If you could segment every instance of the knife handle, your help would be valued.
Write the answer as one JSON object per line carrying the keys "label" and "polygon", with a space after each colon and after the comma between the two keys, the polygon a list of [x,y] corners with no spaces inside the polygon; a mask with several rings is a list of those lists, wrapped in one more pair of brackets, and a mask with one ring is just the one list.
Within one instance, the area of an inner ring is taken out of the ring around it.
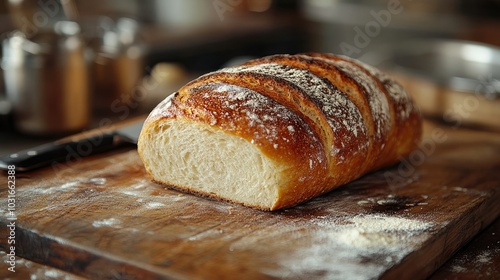
{"label": "knife handle", "polygon": [[120,137],[114,133],[104,133],[74,141],[58,141],[42,145],[0,157],[0,169],[7,170],[9,166],[15,166],[16,171],[27,171],[53,164],[62,164],[70,162],[74,162],[84,157],[97,153],[109,150],[121,144]]}

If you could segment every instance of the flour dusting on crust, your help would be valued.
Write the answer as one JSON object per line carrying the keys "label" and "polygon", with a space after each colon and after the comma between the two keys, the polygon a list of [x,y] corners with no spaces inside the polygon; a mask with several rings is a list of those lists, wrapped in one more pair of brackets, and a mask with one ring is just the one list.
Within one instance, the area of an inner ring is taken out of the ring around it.
{"label": "flour dusting on crust", "polygon": [[373,76],[380,80],[383,85],[387,91],[395,106],[395,110],[398,118],[396,119],[403,121],[409,117],[412,112],[416,111],[416,109],[411,101],[410,96],[402,86],[391,78],[386,74],[372,66],[357,60],[344,56],[338,56],[343,59],[351,62],[364,68]]}
{"label": "flour dusting on crust", "polygon": [[155,107],[151,112],[148,117],[148,120],[151,121],[160,117],[166,117],[170,115],[168,109],[172,104],[172,100],[176,94],[177,93],[173,93],[168,96]]}
{"label": "flour dusting on crust", "polygon": [[382,139],[386,138],[391,127],[391,119],[388,100],[383,92],[379,88],[375,82],[374,79],[369,76],[362,70],[348,62],[342,61],[325,60],[337,66],[364,88],[367,94],[367,98],[374,121],[376,134],[375,135],[377,139]]}
{"label": "flour dusting on crust", "polygon": [[[332,147],[331,151],[337,151],[348,146],[354,146],[349,144],[358,140],[361,135],[366,135],[366,128],[359,110],[346,95],[327,82],[317,76],[306,70],[297,69],[290,66],[273,63],[267,63],[263,64],[250,66],[242,66],[223,69],[219,72],[233,73],[246,72],[268,75],[279,78],[291,83],[300,88],[313,99],[325,115],[334,134],[343,133],[343,137],[337,137],[335,142],[337,147]],[[354,145],[363,150],[368,145]],[[343,155],[339,158],[342,162]],[[354,149],[354,153],[359,152]]]}
{"label": "flour dusting on crust", "polygon": [[[294,137],[296,129],[296,125],[303,122],[301,119],[287,108],[277,103],[263,95],[249,89],[234,85],[223,83],[212,83],[199,86],[194,91],[201,91],[205,98],[218,98],[226,109],[221,112],[222,116],[217,116],[224,119],[220,126],[231,131],[239,128],[235,118],[230,113],[230,111],[244,112],[249,121],[248,124],[251,127],[256,127],[264,134],[256,133],[253,140],[259,140],[266,139],[274,145],[276,140],[280,139]],[[289,132],[284,134],[278,131],[281,122],[290,123],[283,132]],[[307,134],[314,135],[306,125],[303,126],[308,129]],[[213,94],[215,93],[223,93],[221,94]]]}

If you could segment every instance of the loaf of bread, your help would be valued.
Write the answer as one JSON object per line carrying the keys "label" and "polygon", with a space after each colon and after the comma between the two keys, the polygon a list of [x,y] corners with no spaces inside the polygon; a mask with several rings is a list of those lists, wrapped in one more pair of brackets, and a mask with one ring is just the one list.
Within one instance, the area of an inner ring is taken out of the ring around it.
{"label": "loaf of bread", "polygon": [[182,191],[237,203],[264,210],[274,210],[294,206],[331,190],[376,169],[393,164],[411,152],[417,146],[421,133],[421,117],[410,97],[400,85],[378,70],[350,58],[328,54],[309,53],[297,55],[276,55],[252,60],[240,66],[226,68],[202,76],[192,81],[160,103],[150,114],[145,123],[138,142],[138,151],[148,173],[154,181]]}

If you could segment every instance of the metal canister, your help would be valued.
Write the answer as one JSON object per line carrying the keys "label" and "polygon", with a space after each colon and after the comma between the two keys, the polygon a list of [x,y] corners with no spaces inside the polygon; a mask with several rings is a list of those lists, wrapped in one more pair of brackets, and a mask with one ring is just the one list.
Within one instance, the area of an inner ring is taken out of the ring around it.
{"label": "metal canister", "polygon": [[126,18],[121,18],[116,21],[102,19],[99,24],[102,33],[93,47],[95,56],[92,67],[93,95],[93,106],[98,114],[107,114],[119,112],[119,108],[125,104],[130,104],[138,84],[144,73],[144,58],[145,52],[143,47],[138,41],[138,23],[134,20]]}
{"label": "metal canister", "polygon": [[77,131],[86,127],[90,119],[89,84],[88,68],[90,59],[84,42],[81,38],[79,25],[74,22],[62,21],[55,24],[54,30],[40,33],[29,39],[21,32],[14,32],[8,35],[2,42],[3,57],[2,64],[7,97],[12,106],[14,117],[14,125],[20,132],[39,135],[60,135]]}

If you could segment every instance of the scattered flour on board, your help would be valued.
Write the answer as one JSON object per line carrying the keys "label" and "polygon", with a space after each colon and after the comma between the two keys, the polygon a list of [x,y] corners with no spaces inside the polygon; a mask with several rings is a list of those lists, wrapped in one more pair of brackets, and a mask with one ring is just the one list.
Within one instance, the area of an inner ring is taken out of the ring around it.
{"label": "scattered flour on board", "polygon": [[149,202],[144,206],[148,209],[162,208],[162,207],[166,206],[165,204],[160,202],[156,202],[152,201],[153,202]]}
{"label": "scattered flour on board", "polygon": [[318,219],[314,223],[317,229],[309,247],[302,248],[295,254],[284,256],[280,263],[280,269],[265,272],[273,276],[288,277],[305,276],[309,275],[326,279],[371,279],[376,278],[391,266],[399,262],[409,253],[416,248],[420,242],[429,236],[427,232],[433,225],[432,223],[400,217],[388,216],[380,214],[372,215],[357,215],[341,220]]}
{"label": "scattered flour on board", "polygon": [[352,225],[346,226],[341,230],[333,233],[333,237],[351,247],[371,250],[375,248],[382,250],[389,249],[403,245],[404,239],[416,232],[422,231],[428,228],[429,224],[421,221],[411,220],[405,218],[384,216],[380,215],[370,215],[366,216],[356,216],[351,219]]}
{"label": "scattered flour on board", "polygon": [[126,195],[137,197],[148,197],[151,195],[146,191],[148,190],[147,185],[150,182],[146,180],[139,179],[136,183],[126,188],[121,188],[117,190],[119,192]]}
{"label": "scattered flour on board", "polygon": [[455,273],[459,273],[466,272],[467,270],[466,268],[459,265],[454,265],[451,267],[451,271]]}
{"label": "scattered flour on board", "polygon": [[110,218],[108,219],[98,220],[93,222],[92,225],[97,228],[102,227],[109,227],[118,228],[121,223],[121,221],[115,218]]}
{"label": "scattered flour on board", "polygon": [[489,248],[477,251],[470,250],[466,253],[462,253],[455,257],[453,257],[452,261],[449,267],[450,271],[457,274],[464,273],[473,273],[479,276],[489,276],[495,273],[495,266],[491,264],[496,261],[500,255],[500,249],[497,248],[499,247],[495,247]]}
{"label": "scattered flour on board", "polygon": [[98,178],[92,178],[87,181],[90,183],[92,183],[96,185],[106,185],[104,184],[108,181],[107,180],[106,178],[96,177]]}
{"label": "scattered flour on board", "polygon": [[78,180],[76,181],[68,182],[58,186],[48,187],[47,188],[43,186],[37,186],[29,189],[29,191],[40,194],[50,194],[59,192],[70,191],[74,190],[74,187],[78,186],[81,182]]}
{"label": "scattered flour on board", "polygon": [[492,261],[492,257],[490,252],[486,251],[485,251],[478,255],[475,261],[477,263],[484,264],[488,264]]}

